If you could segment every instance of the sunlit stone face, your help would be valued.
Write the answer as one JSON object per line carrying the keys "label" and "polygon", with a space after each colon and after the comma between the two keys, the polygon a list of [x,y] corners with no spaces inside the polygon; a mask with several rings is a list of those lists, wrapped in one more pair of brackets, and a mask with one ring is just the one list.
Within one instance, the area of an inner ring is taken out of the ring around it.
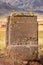
{"label": "sunlit stone face", "polygon": [[35,44],[33,43],[37,44],[37,31],[38,33],[37,28],[37,22],[36,17],[33,17],[29,16],[31,17],[27,16],[29,17],[24,16],[18,17],[20,16],[15,17],[17,16],[13,17],[13,19],[11,16],[10,20],[11,18],[10,22],[10,26],[9,29],[10,35],[9,33],[10,37],[10,44],[12,44],[17,45],[15,44],[20,45],[26,45],[31,43]]}
{"label": "sunlit stone face", "polygon": [[[19,48],[22,48],[23,51],[24,52],[23,48],[25,47],[25,48],[28,48],[30,51],[27,53],[27,57],[29,57],[30,60],[33,57],[34,60],[36,57],[38,57],[38,35],[37,35],[38,33],[37,17],[36,16],[27,16],[27,15],[26,16],[20,15],[20,16],[11,16],[9,21],[11,22],[9,23],[9,28],[8,28],[8,39],[7,40],[8,40],[8,46],[10,44],[10,45],[14,45],[14,49],[17,45],[19,50],[18,51],[20,51],[20,49]],[[28,56],[28,53],[30,53],[30,56]],[[22,53],[21,53],[22,56]],[[16,52],[15,53],[16,54]],[[18,53],[20,53],[18,52]],[[33,55],[33,54],[35,54]],[[23,47],[24,46],[24,47]],[[23,48],[22,47],[23,47]],[[33,50],[33,51],[32,50]],[[26,53],[26,52],[25,52]]]}

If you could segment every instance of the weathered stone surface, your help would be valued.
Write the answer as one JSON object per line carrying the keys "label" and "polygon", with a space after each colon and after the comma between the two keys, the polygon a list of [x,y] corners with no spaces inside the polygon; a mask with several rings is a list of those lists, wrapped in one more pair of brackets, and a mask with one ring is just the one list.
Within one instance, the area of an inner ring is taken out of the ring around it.
{"label": "weathered stone surface", "polygon": [[33,44],[37,44],[37,30],[38,32],[37,27],[37,21],[36,16],[31,17],[30,15],[30,17],[28,16],[29,17],[23,16],[19,17],[21,16],[14,16],[16,17],[11,16],[10,18],[9,27],[9,37],[10,37],[8,41],[10,41],[10,44],[19,45],[26,45],[31,43],[33,46]]}
{"label": "weathered stone surface", "polygon": [[29,62],[28,65],[43,65],[41,63],[36,61],[31,61],[33,62]]}
{"label": "weathered stone surface", "polygon": [[[38,30],[37,29],[38,29],[38,26],[37,26],[37,17],[36,16],[12,16],[10,17],[10,21],[9,21],[9,31],[8,31],[8,39],[7,40],[8,40],[8,46],[9,44],[11,45],[10,47],[12,48],[10,50],[11,52],[9,52],[10,54],[9,55],[10,57],[13,58],[15,62],[14,63],[15,63],[15,65],[16,65],[16,63],[18,63],[17,65],[25,65],[23,64],[23,61],[29,61],[29,60],[33,60],[38,58],[38,35],[37,35]],[[8,29],[7,29],[8,30]],[[13,46],[14,45],[14,46]],[[20,62],[20,63],[19,63]]]}
{"label": "weathered stone surface", "polygon": [[[30,52],[30,48],[25,46],[14,46],[10,45],[12,46],[8,46],[6,52],[7,52],[7,56],[11,59],[12,59],[13,62],[18,65],[18,64],[21,65],[26,65],[27,64],[29,60],[36,60],[37,58],[37,51],[35,54],[35,50],[34,48],[32,52],[32,49]],[[25,62],[26,62],[26,63],[25,64]]]}
{"label": "weathered stone surface", "polygon": [[[17,65],[19,64],[19,65],[26,65],[28,63],[29,60],[34,60],[34,59],[36,60],[37,59],[37,52],[35,52],[35,49],[32,49],[32,50],[30,49],[30,47],[26,47],[26,46],[13,46],[12,45],[7,47],[6,53],[7,52],[7,56],[12,59],[12,61],[14,61],[14,64],[17,64]],[[31,50],[31,51],[30,50]],[[32,51],[33,50],[33,51]],[[37,50],[36,51],[37,51]]]}

